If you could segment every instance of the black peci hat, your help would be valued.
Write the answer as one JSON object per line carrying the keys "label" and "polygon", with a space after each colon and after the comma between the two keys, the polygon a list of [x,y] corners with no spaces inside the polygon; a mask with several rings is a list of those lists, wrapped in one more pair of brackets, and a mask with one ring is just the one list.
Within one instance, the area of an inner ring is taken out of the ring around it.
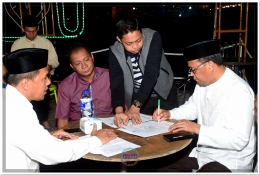
{"label": "black peci hat", "polygon": [[33,15],[23,15],[22,21],[23,25],[23,27],[27,26],[28,27],[34,27],[38,26],[38,22],[37,18]]}
{"label": "black peci hat", "polygon": [[207,40],[205,41],[199,42],[187,47],[183,49],[183,54],[186,61],[189,61],[201,58],[212,55],[220,53],[220,40]]}
{"label": "black peci hat", "polygon": [[28,48],[26,49],[20,49],[13,52],[11,52],[3,57],[3,63],[8,71],[9,74],[20,74],[38,70],[48,66],[48,50],[44,49],[34,48]]}

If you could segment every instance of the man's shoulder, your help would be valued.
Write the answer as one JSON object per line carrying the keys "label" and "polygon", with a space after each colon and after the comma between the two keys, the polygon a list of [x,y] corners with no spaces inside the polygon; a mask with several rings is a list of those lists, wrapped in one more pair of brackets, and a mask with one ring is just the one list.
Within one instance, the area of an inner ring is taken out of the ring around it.
{"label": "man's shoulder", "polygon": [[109,76],[109,70],[107,68],[95,67],[100,75],[101,77],[105,77],[106,75],[106,77]]}
{"label": "man's shoulder", "polygon": [[41,41],[42,42],[50,43],[52,42],[48,39],[41,36],[37,35],[37,40]]}
{"label": "man's shoulder", "polygon": [[104,73],[108,73],[109,72],[107,68],[97,67],[95,67],[98,71]]}
{"label": "man's shoulder", "polygon": [[76,81],[78,81],[78,76],[76,72],[74,72],[68,76],[64,79],[62,80],[59,86],[62,87],[67,86]]}
{"label": "man's shoulder", "polygon": [[17,39],[13,42],[13,45],[18,43],[23,42],[23,41],[25,38],[25,36],[22,37]]}

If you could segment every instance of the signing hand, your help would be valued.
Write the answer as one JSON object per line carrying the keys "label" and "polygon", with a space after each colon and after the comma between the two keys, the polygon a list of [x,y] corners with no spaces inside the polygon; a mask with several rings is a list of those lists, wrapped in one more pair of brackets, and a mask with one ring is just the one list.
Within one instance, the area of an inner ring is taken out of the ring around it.
{"label": "signing hand", "polygon": [[99,138],[101,140],[102,144],[105,144],[112,140],[117,138],[117,134],[115,133],[114,132],[112,129],[103,129],[97,130],[97,127],[96,123],[94,123],[92,133],[91,131],[91,136],[95,136]]}
{"label": "signing hand", "polygon": [[131,120],[133,125],[138,125],[142,123],[142,121],[140,117],[140,108],[138,108],[133,105],[132,105],[129,110],[128,110],[126,114],[128,115]]}
{"label": "signing hand", "polygon": [[69,134],[71,133],[66,132],[62,129],[61,129],[59,130],[58,130],[50,132],[51,135],[59,139],[61,139],[63,137],[69,138],[73,140],[79,139],[77,138],[79,137],[73,134]]}
{"label": "signing hand", "polygon": [[163,121],[169,119],[170,119],[170,112],[168,110],[160,109],[160,113],[158,116],[158,107],[154,112],[152,117],[154,121]]}
{"label": "signing hand", "polygon": [[185,131],[197,134],[199,134],[200,130],[200,125],[196,123],[186,120],[183,120],[179,121],[175,123],[169,127],[168,131],[175,133],[181,131]]}

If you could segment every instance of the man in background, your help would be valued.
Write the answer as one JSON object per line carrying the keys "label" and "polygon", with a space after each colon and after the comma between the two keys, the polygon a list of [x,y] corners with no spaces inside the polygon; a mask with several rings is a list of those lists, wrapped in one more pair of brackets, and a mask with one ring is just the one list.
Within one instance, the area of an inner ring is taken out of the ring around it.
{"label": "man in background", "polygon": [[[25,34],[25,36],[21,38],[16,40],[12,45],[11,50],[11,52],[17,50],[17,49],[28,48],[38,48],[47,49],[48,51],[48,70],[50,75],[54,75],[54,69],[58,67],[59,64],[57,55],[55,50],[52,44],[49,40],[37,35],[38,30],[39,32],[39,27],[38,23],[39,21],[35,16],[31,15],[24,15],[22,21],[22,29]],[[37,114],[40,124],[42,124],[45,128],[46,129],[50,131],[52,130],[52,126],[49,124],[48,119],[48,113],[50,97],[50,92],[48,89],[47,92],[43,100],[39,101],[32,101],[33,107]]]}

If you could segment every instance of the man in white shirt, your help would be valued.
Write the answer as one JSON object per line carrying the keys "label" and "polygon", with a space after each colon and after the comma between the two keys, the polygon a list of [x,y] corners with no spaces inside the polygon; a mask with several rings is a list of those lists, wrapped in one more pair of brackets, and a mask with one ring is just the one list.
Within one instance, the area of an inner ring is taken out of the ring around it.
{"label": "man in white shirt", "polygon": [[[19,49],[28,48],[38,48],[47,49],[48,51],[48,67],[47,67],[50,74],[53,75],[54,73],[55,68],[57,68],[59,64],[57,54],[53,45],[49,40],[38,35],[37,34],[39,30],[39,27],[38,22],[41,20],[32,15],[23,15],[22,25],[22,29],[25,34],[25,36],[16,40],[12,45],[11,48],[11,52],[12,52]],[[50,96],[50,92],[48,89],[45,95],[44,99],[40,101],[33,101],[31,102],[39,120],[40,124],[42,124],[45,128],[46,129],[50,131],[52,130],[52,126],[49,124],[48,119],[48,113]]]}
{"label": "man in white shirt", "polygon": [[[9,73],[7,80],[6,95],[6,104],[5,114],[3,119],[5,122],[5,148],[3,157],[5,158],[4,162],[3,171],[8,172],[34,172],[39,171],[39,162],[46,165],[52,165],[64,162],[68,162],[76,160],[80,158],[92,150],[116,138],[118,136],[111,130],[103,129],[97,131],[97,127],[95,123],[90,137],[83,139],[77,140],[77,136],[68,133],[62,130],[58,130],[50,133],[42,127],[39,123],[35,112],[30,101],[35,100],[42,100],[50,83],[48,70],[47,67],[48,51],[45,49],[30,48],[32,49],[22,49],[9,53],[3,58],[3,62]],[[72,141],[68,142],[61,140],[62,137],[67,137],[72,139]]]}
{"label": "man in white shirt", "polygon": [[[186,103],[178,108],[173,109],[169,111],[165,110],[160,110],[160,115],[157,114],[158,109],[153,113],[153,120],[165,120],[170,118],[180,120],[169,128],[169,131],[175,133],[181,131],[186,131],[198,134],[198,139],[197,146],[192,150],[190,154],[170,165],[161,169],[161,171],[169,171],[173,172],[199,170],[196,172],[248,172],[252,171],[253,164],[253,160],[256,150],[256,142],[254,120],[254,93],[246,81],[245,81],[228,68],[223,66],[223,59],[220,52],[220,40],[210,40],[197,43],[185,48],[183,52],[185,58],[190,68],[190,74],[197,83],[193,94]],[[197,119],[197,123],[189,121]]]}

